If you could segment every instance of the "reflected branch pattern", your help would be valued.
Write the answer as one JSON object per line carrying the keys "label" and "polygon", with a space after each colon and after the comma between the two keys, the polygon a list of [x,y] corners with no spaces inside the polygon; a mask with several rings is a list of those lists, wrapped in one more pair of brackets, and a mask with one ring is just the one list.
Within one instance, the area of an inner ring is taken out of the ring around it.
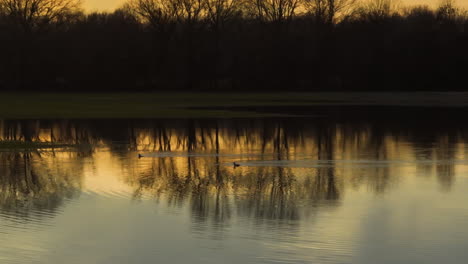
{"label": "reflected branch pattern", "polygon": [[19,216],[26,217],[29,213],[45,211],[52,215],[67,200],[77,197],[80,193],[82,184],[81,179],[80,164],[68,164],[64,166],[49,153],[41,153],[39,150],[34,152],[0,152],[0,210]]}
{"label": "reflected branch pattern", "polygon": [[[57,210],[65,201],[76,198],[84,189],[85,177],[96,176],[101,169],[117,166],[118,180],[131,190],[131,197],[136,200],[150,198],[175,207],[188,206],[191,211],[195,228],[201,223],[208,222],[220,229],[229,224],[234,215],[257,221],[275,223],[279,221],[290,224],[304,218],[312,217],[319,208],[334,208],[340,206],[343,195],[349,190],[364,188],[378,195],[389,191],[409,172],[406,168],[415,168],[416,174],[427,177],[434,174],[443,191],[449,191],[455,179],[457,164],[466,154],[467,128],[460,126],[428,131],[422,124],[397,126],[385,123],[351,122],[339,122],[320,119],[281,120],[176,120],[111,121],[111,127],[104,121],[68,120],[46,121],[0,121],[0,141],[31,142],[52,142],[84,144],[88,147],[31,149],[0,149],[0,209],[5,213],[26,214],[35,210]],[[240,162],[242,166],[232,167],[234,161]],[[103,157],[111,161],[103,164]],[[143,158],[138,158],[138,153],[143,153]]]}

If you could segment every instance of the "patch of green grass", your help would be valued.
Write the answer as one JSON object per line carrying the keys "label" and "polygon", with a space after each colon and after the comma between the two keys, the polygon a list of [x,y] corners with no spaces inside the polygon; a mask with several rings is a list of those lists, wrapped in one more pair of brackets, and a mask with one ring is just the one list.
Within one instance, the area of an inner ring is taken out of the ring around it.
{"label": "patch of green grass", "polygon": [[[282,99],[285,95],[271,94],[250,94],[246,95],[240,94],[231,94],[159,93],[126,93],[92,94],[27,93],[23,94],[15,93],[0,93],[0,118],[18,119],[37,118],[216,118],[257,117],[273,116],[270,114],[241,111],[233,111],[223,110],[222,107],[260,106],[269,105],[282,105]],[[287,96],[293,101],[296,96]],[[198,109],[200,107],[211,108],[206,110]],[[291,100],[283,103],[291,104]]]}
{"label": "patch of green grass", "polygon": [[339,93],[0,93],[0,118],[11,119],[45,118],[50,119],[60,118],[75,119],[110,118],[228,118],[283,116],[288,113],[279,114],[275,113],[261,113],[249,111],[232,111],[225,109],[232,107],[254,107],[340,105],[381,105],[404,106],[468,106],[468,93],[344,93]]}

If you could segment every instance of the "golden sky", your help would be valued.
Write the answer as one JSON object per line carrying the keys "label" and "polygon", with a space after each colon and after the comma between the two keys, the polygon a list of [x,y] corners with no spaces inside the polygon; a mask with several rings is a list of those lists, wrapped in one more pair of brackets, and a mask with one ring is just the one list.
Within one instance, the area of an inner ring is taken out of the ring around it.
{"label": "golden sky", "polygon": [[[108,10],[106,11],[112,10],[122,5],[127,0],[83,0],[85,8],[89,11],[94,11],[98,10],[101,11]],[[439,0],[399,0],[404,4],[409,5],[416,4],[435,5],[441,1]],[[464,7],[468,8],[468,0],[457,0],[457,4]]]}
{"label": "golden sky", "polygon": [[122,5],[127,0],[83,0],[85,8],[88,10],[92,11],[97,10],[112,10]]}

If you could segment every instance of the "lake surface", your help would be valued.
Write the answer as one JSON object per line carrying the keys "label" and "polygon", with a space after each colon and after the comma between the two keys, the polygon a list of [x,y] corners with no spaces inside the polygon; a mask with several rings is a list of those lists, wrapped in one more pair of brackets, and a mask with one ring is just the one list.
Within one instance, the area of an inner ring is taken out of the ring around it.
{"label": "lake surface", "polygon": [[[68,145],[54,148],[32,149],[0,149],[0,263],[270,263],[466,263],[468,255],[468,126],[462,119],[407,118],[402,114],[392,119],[369,117],[351,119],[344,116],[270,119],[172,120],[0,120],[0,139],[10,140],[54,142]],[[238,162],[242,166],[234,168],[232,162]]]}

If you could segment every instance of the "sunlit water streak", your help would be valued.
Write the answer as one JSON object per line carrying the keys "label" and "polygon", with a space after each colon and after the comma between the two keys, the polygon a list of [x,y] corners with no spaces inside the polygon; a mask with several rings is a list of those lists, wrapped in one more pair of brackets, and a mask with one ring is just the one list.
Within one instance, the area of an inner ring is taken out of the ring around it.
{"label": "sunlit water streak", "polygon": [[[278,167],[301,168],[333,168],[337,167],[358,168],[368,168],[404,166],[427,165],[468,165],[468,160],[416,160],[412,161],[396,160],[320,160],[256,160],[258,161],[250,160],[246,161],[240,160],[235,162],[241,166],[250,167]],[[224,166],[233,166],[232,161],[220,164]]]}

